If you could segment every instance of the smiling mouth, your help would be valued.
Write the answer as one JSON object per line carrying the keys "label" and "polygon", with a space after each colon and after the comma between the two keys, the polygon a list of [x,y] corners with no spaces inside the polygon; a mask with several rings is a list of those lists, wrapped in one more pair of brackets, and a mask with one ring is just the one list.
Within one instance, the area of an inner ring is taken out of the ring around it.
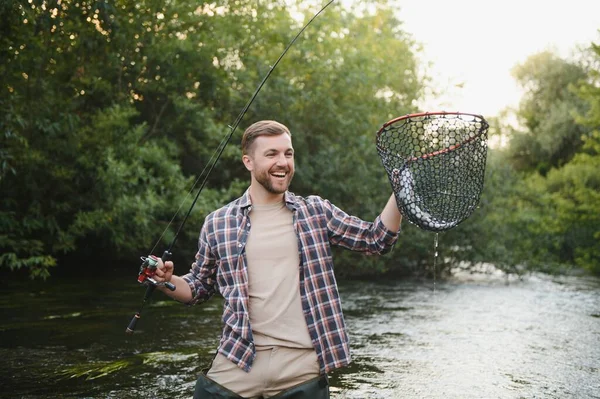
{"label": "smiling mouth", "polygon": [[287,172],[274,172],[270,174],[272,175],[271,176],[278,178],[285,178],[287,176]]}

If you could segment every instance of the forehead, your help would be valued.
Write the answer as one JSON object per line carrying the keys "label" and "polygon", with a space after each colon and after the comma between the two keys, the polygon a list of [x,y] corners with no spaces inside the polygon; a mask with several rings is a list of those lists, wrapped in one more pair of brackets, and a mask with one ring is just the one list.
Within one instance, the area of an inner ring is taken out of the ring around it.
{"label": "forehead", "polygon": [[291,138],[287,133],[283,133],[278,135],[263,135],[256,138],[254,144],[255,150],[259,152],[263,152],[271,150],[284,151],[288,150],[293,148]]}

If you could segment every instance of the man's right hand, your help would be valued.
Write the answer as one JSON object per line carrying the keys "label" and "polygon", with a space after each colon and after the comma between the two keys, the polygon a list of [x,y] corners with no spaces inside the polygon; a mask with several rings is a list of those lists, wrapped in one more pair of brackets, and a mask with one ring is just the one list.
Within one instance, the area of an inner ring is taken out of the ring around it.
{"label": "man's right hand", "polygon": [[174,265],[172,261],[167,261],[163,263],[162,259],[157,258],[158,264],[156,272],[154,278],[158,283],[165,283],[170,282],[173,275]]}
{"label": "man's right hand", "polygon": [[[156,272],[153,279],[158,283],[157,288],[158,289],[172,298],[184,303],[190,302],[192,299],[192,292],[188,283],[181,277],[173,274],[174,270],[174,263],[171,261],[164,262],[159,258]],[[171,283],[175,289],[171,289],[165,286],[164,283]]]}

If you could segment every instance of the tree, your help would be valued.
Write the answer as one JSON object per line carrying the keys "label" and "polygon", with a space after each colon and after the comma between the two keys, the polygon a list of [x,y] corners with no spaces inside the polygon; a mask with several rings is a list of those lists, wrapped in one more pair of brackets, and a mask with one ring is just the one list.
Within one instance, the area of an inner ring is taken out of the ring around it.
{"label": "tree", "polygon": [[[182,174],[177,160],[181,150],[164,135],[156,135],[168,104],[180,104],[194,86],[194,80],[189,79],[176,86],[177,76],[164,77],[169,71],[164,66],[161,74],[158,60],[168,56],[153,46],[150,55],[144,54],[144,45],[162,36],[150,34],[162,31],[160,2],[52,1],[38,1],[4,3],[0,10],[3,23],[1,77],[0,86],[4,93],[0,98],[2,142],[2,208],[0,219],[2,225],[0,266],[12,268],[27,267],[33,277],[46,277],[58,257],[70,253],[102,257],[108,261],[121,259],[139,251],[141,245],[149,246],[148,237],[158,237],[179,202],[175,197],[190,183]],[[175,42],[178,38],[172,33],[164,38]],[[181,66],[172,61],[174,71],[181,72]],[[189,3],[186,9],[195,10]],[[184,5],[178,10],[184,14]]]}
{"label": "tree", "polygon": [[[303,23],[291,15],[313,15],[314,6],[284,1],[264,2],[244,1],[213,3],[182,1],[31,0],[1,2],[0,11],[2,21],[0,43],[0,110],[0,174],[3,192],[1,204],[0,266],[11,268],[28,267],[32,276],[48,276],[48,269],[59,260],[64,265],[99,257],[106,263],[127,259],[149,250],[157,236],[169,243],[182,216],[169,223],[183,196],[210,161],[215,150],[231,130],[226,126],[233,122],[275,60]],[[289,53],[251,107],[239,128],[257,119],[278,119],[292,127],[299,156],[297,178],[293,189],[302,194],[317,193],[366,218],[375,216],[391,192],[373,147],[374,131],[389,118],[410,111],[422,88],[411,41],[385,2],[375,1],[360,14],[335,4],[306,31]],[[211,175],[179,242],[181,260],[192,257],[203,215],[242,193],[248,177],[239,160],[238,136],[234,137]],[[192,198],[187,198],[181,209],[189,206]]]}
{"label": "tree", "polygon": [[[597,46],[592,45],[592,56],[585,76],[581,76],[581,68],[557,59],[546,53],[530,59],[529,69],[522,67],[520,76],[535,76],[527,98],[522,102],[518,112],[524,122],[523,130],[511,135],[507,150],[499,148],[492,151],[486,177],[486,188],[482,201],[482,212],[474,224],[475,234],[471,234],[468,258],[473,262],[489,262],[509,273],[521,273],[533,270],[551,272],[561,272],[575,268],[584,269],[597,274],[600,270],[600,237],[598,211],[600,204],[599,156],[600,94],[598,87],[600,53]],[[549,122],[562,119],[563,123],[555,124]],[[526,151],[530,152],[531,160],[525,157]],[[549,121],[539,117],[546,115]]]}
{"label": "tree", "polygon": [[516,66],[513,70],[513,75],[525,92],[516,113],[521,128],[514,129],[510,136],[510,159],[519,170],[536,170],[544,175],[553,167],[559,167],[568,162],[581,147],[583,138],[590,130],[575,122],[575,113],[584,111],[586,104],[573,92],[573,87],[586,78],[587,73],[583,66],[575,62],[563,59],[551,52],[546,51],[531,56],[522,64]]}

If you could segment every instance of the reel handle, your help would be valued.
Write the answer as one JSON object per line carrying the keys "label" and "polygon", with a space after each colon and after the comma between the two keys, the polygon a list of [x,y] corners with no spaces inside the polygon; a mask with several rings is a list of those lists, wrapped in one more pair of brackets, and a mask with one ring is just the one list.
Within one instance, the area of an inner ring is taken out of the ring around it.
{"label": "reel handle", "polygon": [[165,287],[171,291],[175,291],[176,289],[175,285],[169,282],[168,282],[164,284]]}
{"label": "reel handle", "polygon": [[[165,250],[161,258],[161,259],[163,262],[163,264],[167,261],[171,259],[172,253],[167,250]],[[170,282],[166,282],[165,284],[164,282],[164,286],[171,291],[175,291],[176,289],[175,285],[174,284]]]}

